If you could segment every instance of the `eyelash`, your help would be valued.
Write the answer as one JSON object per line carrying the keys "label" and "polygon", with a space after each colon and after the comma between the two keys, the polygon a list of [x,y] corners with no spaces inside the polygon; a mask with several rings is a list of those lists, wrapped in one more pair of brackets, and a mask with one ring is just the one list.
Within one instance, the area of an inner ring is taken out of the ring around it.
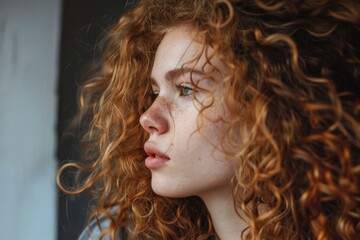
{"label": "eyelash", "polygon": [[[192,95],[194,90],[192,87],[181,85],[183,84],[176,84],[176,87],[180,94],[180,96],[185,97]],[[191,91],[191,93],[184,93],[184,91]]]}
{"label": "eyelash", "polygon": [[[180,83],[176,84],[176,88],[179,92],[179,95],[182,97],[187,97],[191,95],[192,95],[192,94],[194,90],[192,87],[181,85],[183,84]],[[150,93],[150,98],[153,102],[158,97],[159,93],[160,92],[154,92],[154,91]],[[191,93],[184,93],[184,91],[191,91]]]}
{"label": "eyelash", "polygon": [[152,102],[154,102],[157,97],[158,97],[159,93],[157,92],[151,92],[149,95]]}

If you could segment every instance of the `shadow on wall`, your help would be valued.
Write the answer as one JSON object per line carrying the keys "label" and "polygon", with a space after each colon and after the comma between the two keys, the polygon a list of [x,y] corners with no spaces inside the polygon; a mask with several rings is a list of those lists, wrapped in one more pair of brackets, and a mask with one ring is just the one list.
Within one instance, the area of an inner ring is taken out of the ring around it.
{"label": "shadow on wall", "polygon": [[[58,139],[57,157],[60,165],[65,161],[79,160],[78,139],[77,132],[72,136],[65,133],[70,120],[76,114],[76,102],[77,86],[83,82],[96,58],[94,48],[101,38],[105,30],[117,20],[125,8],[126,1],[110,0],[63,0],[61,45],[60,56],[60,74],[58,88],[59,101],[58,112],[58,123],[57,127]],[[87,215],[89,208],[89,198],[86,193],[76,196],[70,196],[58,191],[58,240],[67,240],[76,239],[87,223]],[[71,178],[65,180],[71,183]]]}

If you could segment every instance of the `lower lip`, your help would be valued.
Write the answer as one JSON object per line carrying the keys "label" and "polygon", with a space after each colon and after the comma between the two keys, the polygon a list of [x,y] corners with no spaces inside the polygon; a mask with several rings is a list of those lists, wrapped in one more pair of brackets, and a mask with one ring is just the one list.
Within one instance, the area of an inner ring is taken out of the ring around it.
{"label": "lower lip", "polygon": [[168,161],[170,160],[167,158],[156,157],[148,156],[145,160],[145,166],[150,169],[156,169],[161,167]]}

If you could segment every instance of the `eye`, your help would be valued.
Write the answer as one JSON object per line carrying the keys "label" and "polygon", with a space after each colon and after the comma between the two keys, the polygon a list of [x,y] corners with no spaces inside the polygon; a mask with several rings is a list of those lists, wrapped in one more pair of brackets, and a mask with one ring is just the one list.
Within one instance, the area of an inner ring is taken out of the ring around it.
{"label": "eye", "polygon": [[152,102],[155,101],[156,97],[157,98],[159,94],[159,92],[152,91],[149,95],[150,98]]}
{"label": "eye", "polygon": [[158,88],[157,84],[152,84],[151,87],[150,92],[148,94],[150,95],[148,95],[152,102],[155,101],[155,100],[158,96],[160,91],[159,86]]}
{"label": "eye", "polygon": [[185,86],[181,84],[176,84],[176,87],[180,94],[180,96],[188,96],[192,95],[194,89],[193,88],[189,86]]}

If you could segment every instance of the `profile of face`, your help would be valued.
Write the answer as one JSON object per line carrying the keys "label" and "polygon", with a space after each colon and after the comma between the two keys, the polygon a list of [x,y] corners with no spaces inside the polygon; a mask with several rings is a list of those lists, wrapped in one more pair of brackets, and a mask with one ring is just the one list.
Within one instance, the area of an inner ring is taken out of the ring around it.
{"label": "profile of face", "polygon": [[[197,34],[190,28],[185,26],[173,27],[166,33],[157,50],[151,74],[153,91],[157,96],[151,106],[140,118],[140,123],[149,134],[149,138],[143,147],[148,155],[144,164],[151,170],[152,178],[151,182],[153,191],[161,196],[172,197],[203,196],[215,194],[221,194],[225,191],[229,191],[230,182],[234,172],[233,164],[227,159],[220,147],[220,139],[226,126],[226,121],[217,121],[228,114],[220,100],[221,96],[220,84],[221,80],[221,72],[226,70],[221,65],[220,61],[215,57],[211,59],[211,64],[206,62],[206,54],[202,53],[203,45],[193,37]],[[208,101],[208,94],[212,94],[214,100],[210,108],[200,114],[201,103]],[[210,65],[216,66],[219,71],[212,76],[215,81],[211,81],[205,77],[212,69]],[[200,122],[200,131],[198,120],[201,116],[204,120]],[[191,61],[199,55],[199,61]],[[200,88],[195,89],[194,84]]]}

